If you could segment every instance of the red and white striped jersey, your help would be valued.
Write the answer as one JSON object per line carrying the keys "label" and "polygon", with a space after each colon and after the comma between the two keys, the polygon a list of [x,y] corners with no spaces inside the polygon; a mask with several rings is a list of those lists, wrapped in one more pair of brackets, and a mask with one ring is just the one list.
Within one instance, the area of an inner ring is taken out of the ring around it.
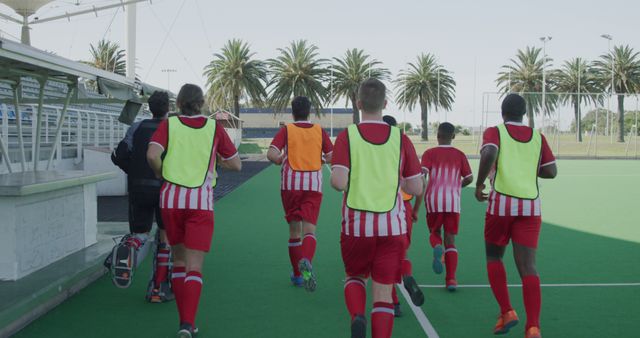
{"label": "red and white striped jersey", "polygon": [[[287,146],[287,135],[286,128],[282,128],[276,135],[273,140],[270,147],[276,149],[282,153],[283,157],[281,169],[281,190],[288,191],[305,191],[322,192],[323,178],[322,170],[305,172],[296,171],[292,169],[288,161]],[[325,131],[322,131],[323,139],[323,144],[322,148],[323,154],[330,154],[333,150],[333,145],[329,137]],[[303,128],[314,126],[310,121],[297,121],[296,125]]]}
{"label": "red and white striped jersey", "polygon": [[[348,208],[346,204],[346,193],[343,199],[342,214],[342,234],[357,237],[376,237],[403,235],[407,233],[406,212],[401,192],[399,190],[395,206],[390,212],[382,213],[359,211]],[[419,160],[416,154],[415,147],[407,136],[403,134],[401,138],[401,152],[399,172],[400,179],[408,180],[422,177]],[[390,126],[382,121],[362,121],[358,126],[362,136],[369,142],[380,144],[385,142],[390,132]],[[350,152],[347,131],[342,131],[336,139],[334,148],[332,170],[350,170]]]}
{"label": "red and white striped jersey", "polygon": [[[216,155],[219,155],[223,161],[229,160],[238,156],[237,150],[222,125],[218,122],[214,139],[214,145],[212,151],[213,155],[210,162],[207,176],[203,185],[198,188],[187,188],[164,181],[160,193],[160,207],[164,209],[176,209],[205,210],[214,211],[214,189],[212,186],[213,180],[217,174],[215,168]],[[168,125],[165,120],[160,125],[149,142],[166,149],[168,145]],[[180,116],[181,121],[187,125],[195,128],[203,126],[206,123],[207,117],[199,115],[197,116]]]}
{"label": "red and white striped jersey", "polygon": [[[514,197],[506,196],[492,190],[489,195],[487,213],[491,215],[506,216],[541,216],[541,202],[540,197],[534,200],[519,199]],[[505,123],[510,135],[517,140],[524,141],[531,139],[532,129],[525,125],[520,123],[510,122]],[[483,137],[483,147],[494,147],[499,149],[500,145],[500,139],[497,127],[490,127],[485,130]],[[542,134],[542,151],[540,157],[540,168],[555,163],[555,158],[547,142],[546,138]],[[495,174],[495,165],[489,176],[492,187]]]}
{"label": "red and white striped jersey", "polygon": [[346,206],[346,193],[343,201],[342,212],[343,216],[342,227],[342,232],[346,235],[357,237],[377,237],[403,235],[407,233],[406,212],[403,200],[402,195],[398,193],[395,207],[390,212],[384,213],[377,213],[354,210]]}
{"label": "red and white striped jersey", "polygon": [[428,176],[428,182],[425,197],[425,203],[427,212],[447,212],[460,213],[461,209],[461,187],[462,179],[472,175],[471,169],[465,154],[452,146],[442,145],[428,150],[423,154],[421,163],[423,169]]}

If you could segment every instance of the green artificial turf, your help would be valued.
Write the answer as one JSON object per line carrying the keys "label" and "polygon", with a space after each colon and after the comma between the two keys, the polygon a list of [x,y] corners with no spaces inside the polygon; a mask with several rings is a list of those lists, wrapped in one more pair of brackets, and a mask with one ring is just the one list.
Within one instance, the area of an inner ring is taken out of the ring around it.
{"label": "green artificial turf", "polygon": [[[339,247],[341,195],[330,190],[327,171],[325,175],[325,194],[318,229],[318,247],[314,266],[318,275],[318,290],[313,294],[289,285],[288,232],[280,203],[278,167],[270,167],[218,202],[213,247],[205,263],[203,292],[197,322],[203,337],[348,337],[349,318],[343,300],[343,269]],[[561,161],[558,180],[541,182],[544,225],[542,231],[537,265],[543,283],[640,283],[640,205],[640,161]],[[107,278],[101,279],[26,328],[16,337],[173,337],[177,329],[177,313],[174,304],[145,304],[144,297],[150,260],[138,272],[134,286],[126,290],[115,289]],[[546,337],[635,337],[640,317],[640,287],[543,287],[542,330]],[[461,288],[453,295],[439,288],[425,288],[426,301],[422,308],[441,337],[490,337],[498,308],[489,288]],[[472,189],[464,189],[461,225],[457,246],[460,254],[458,284],[487,284],[483,245],[484,205],[475,201]],[[414,229],[410,253],[416,278],[420,284],[435,285],[443,283],[443,276],[433,275],[424,218],[423,214]],[[402,300],[405,317],[395,320],[394,337],[426,337],[406,303]],[[508,336],[522,336],[525,316],[520,288],[512,287],[512,302],[524,322]],[[510,283],[520,283],[509,251],[505,263]],[[475,172],[478,164],[475,160],[472,165]]]}

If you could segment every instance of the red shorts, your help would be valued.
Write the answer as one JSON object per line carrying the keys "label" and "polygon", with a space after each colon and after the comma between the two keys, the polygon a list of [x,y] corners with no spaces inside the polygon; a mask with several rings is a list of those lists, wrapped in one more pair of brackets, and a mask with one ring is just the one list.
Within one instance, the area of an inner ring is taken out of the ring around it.
{"label": "red shorts", "polygon": [[501,216],[486,214],[485,221],[485,241],[489,243],[501,246],[506,246],[511,238],[515,243],[532,248],[537,248],[540,230],[542,221],[540,216]]}
{"label": "red shorts", "polygon": [[411,238],[413,222],[412,214],[413,212],[413,207],[411,203],[411,200],[407,201],[404,201],[406,213],[406,219],[407,231],[406,235],[407,239],[407,247],[409,246],[411,242]]}
{"label": "red shorts", "polygon": [[322,193],[313,191],[293,191],[281,190],[282,203],[285,211],[285,218],[287,222],[304,221],[316,225],[319,215],[322,198]]}
{"label": "red shorts", "polygon": [[209,252],[211,245],[214,228],[214,212],[209,210],[172,209],[167,209],[161,208],[161,215],[164,223],[167,236],[170,245],[182,244],[189,249]]}
{"label": "red shorts", "polygon": [[460,214],[451,212],[427,212],[427,224],[430,232],[440,232],[440,228],[444,228],[445,233],[457,235],[458,234],[459,226]]}
{"label": "red shorts", "polygon": [[341,234],[341,251],[346,273],[349,276],[362,276],[368,278],[370,275],[374,281],[383,284],[389,284],[400,283],[402,262],[405,256],[406,246],[406,236],[364,237],[357,237]]}

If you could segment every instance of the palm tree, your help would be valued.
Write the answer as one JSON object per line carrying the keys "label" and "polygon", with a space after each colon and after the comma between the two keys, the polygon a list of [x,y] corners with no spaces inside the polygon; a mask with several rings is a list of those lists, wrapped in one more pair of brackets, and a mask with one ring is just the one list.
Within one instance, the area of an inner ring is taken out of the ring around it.
{"label": "palm tree", "polygon": [[304,40],[293,41],[287,48],[279,48],[280,55],[274,59],[270,59],[267,61],[271,75],[268,87],[270,87],[268,104],[277,111],[282,112],[290,103],[293,96],[305,96],[309,98],[317,114],[322,111],[323,105],[327,98],[328,94],[328,90],[323,84],[327,77],[327,70],[325,66],[329,60],[318,58],[318,48]]}
{"label": "palm tree", "polygon": [[451,110],[455,95],[455,89],[456,83],[450,72],[437,62],[435,55],[428,53],[419,55],[415,63],[408,63],[408,68],[400,72],[398,77],[395,81],[397,90],[396,101],[401,109],[406,108],[411,110],[415,107],[416,103],[420,104],[422,124],[422,140],[428,140],[428,113],[429,109],[439,107],[447,110]]}
{"label": "palm tree", "polygon": [[375,59],[371,59],[363,50],[354,48],[354,49],[347,50],[343,58],[334,58],[334,63],[331,67],[332,75],[331,89],[334,97],[330,98],[334,103],[343,97],[350,101],[352,106],[353,122],[355,124],[359,123],[359,111],[357,107],[356,100],[358,89],[361,83],[368,78],[375,78],[381,80],[386,80],[390,78],[390,73],[387,68],[377,67],[383,63]]}
{"label": "palm tree", "polygon": [[[640,92],[640,58],[639,53],[634,51],[635,50],[627,45],[625,46],[615,46],[612,52],[602,56],[594,62],[594,66],[598,74],[601,82],[601,86],[608,92],[614,92],[618,94],[618,121],[619,125],[618,136],[618,142],[624,142],[624,94]],[[611,76],[612,70],[613,68],[613,91]]]}
{"label": "palm tree", "polygon": [[125,51],[121,49],[118,43],[103,39],[98,42],[95,47],[92,43],[90,46],[90,50],[92,61],[83,62],[100,69],[122,75],[126,75],[126,66]]}
{"label": "palm tree", "polygon": [[[548,69],[551,64],[551,59],[542,55],[542,49],[534,47],[527,47],[523,50],[518,50],[517,54],[515,58],[510,59],[510,64],[503,65],[496,81],[499,87],[499,91],[505,94],[515,92],[517,92],[525,98],[527,105],[527,113],[530,127],[535,127],[534,116],[542,111],[543,101],[541,93],[543,85],[543,68]],[[546,108],[544,112],[548,113],[554,109],[557,99],[557,95],[545,95]],[[549,92],[553,85],[553,77],[546,77],[546,92]]]}
{"label": "palm tree", "polygon": [[228,40],[220,52],[214,54],[214,58],[205,68],[204,75],[206,79],[208,105],[213,109],[226,108],[233,104],[233,112],[238,118],[240,114],[240,99],[245,98],[250,101],[259,104],[265,100],[266,96],[265,84],[267,80],[267,72],[266,65],[263,61],[252,59],[255,54],[251,52],[248,44],[238,39]]}
{"label": "palm tree", "polygon": [[551,75],[555,91],[567,94],[560,94],[559,101],[565,104],[569,103],[573,106],[574,112],[577,141],[582,143],[582,134],[580,105],[584,103],[600,103],[603,97],[597,93],[603,92],[595,72],[583,58],[578,57],[565,62],[560,69],[553,71]]}

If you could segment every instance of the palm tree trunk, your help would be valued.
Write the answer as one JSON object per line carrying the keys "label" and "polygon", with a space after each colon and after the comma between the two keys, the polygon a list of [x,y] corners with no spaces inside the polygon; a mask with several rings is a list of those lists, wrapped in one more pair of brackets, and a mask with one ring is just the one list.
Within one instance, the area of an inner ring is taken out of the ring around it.
{"label": "palm tree trunk", "polygon": [[428,126],[429,128],[428,119],[428,112],[427,103],[421,101],[420,104],[421,111],[422,127],[422,131],[421,135],[423,140],[428,141]]}
{"label": "palm tree trunk", "polygon": [[358,124],[360,121],[359,110],[357,106],[356,95],[355,93],[352,93],[350,98],[352,105],[353,124]]}
{"label": "palm tree trunk", "polygon": [[239,97],[238,95],[234,95],[234,112],[235,116],[239,118],[240,116],[240,110]]}
{"label": "palm tree trunk", "polygon": [[624,95],[618,95],[618,103],[619,121],[618,142],[624,142],[624,132],[625,134],[624,125],[625,127],[624,118]]}
{"label": "palm tree trunk", "polygon": [[582,142],[582,133],[581,116],[579,106],[579,101],[574,101],[574,105],[575,123],[577,139],[578,142]]}

